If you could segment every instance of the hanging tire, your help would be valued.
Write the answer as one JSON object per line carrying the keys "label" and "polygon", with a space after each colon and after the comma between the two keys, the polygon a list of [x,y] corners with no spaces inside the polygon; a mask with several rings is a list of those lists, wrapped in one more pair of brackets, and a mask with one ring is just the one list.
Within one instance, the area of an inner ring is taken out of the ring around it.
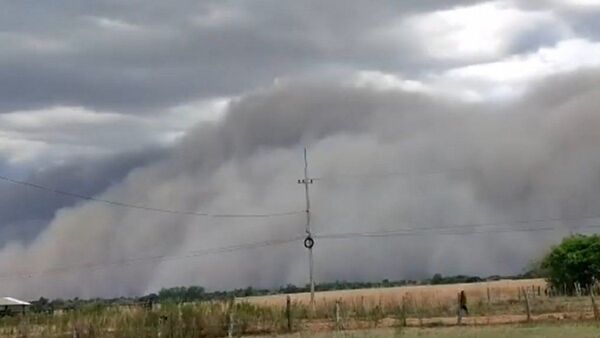
{"label": "hanging tire", "polygon": [[310,236],[309,236],[305,238],[304,243],[305,248],[310,249],[312,249],[315,243],[313,238]]}

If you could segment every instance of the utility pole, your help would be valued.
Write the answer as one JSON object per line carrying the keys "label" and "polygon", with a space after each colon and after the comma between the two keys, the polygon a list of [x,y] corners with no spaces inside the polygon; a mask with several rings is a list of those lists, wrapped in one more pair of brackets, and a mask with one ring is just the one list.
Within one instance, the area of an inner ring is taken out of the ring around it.
{"label": "utility pole", "polygon": [[306,206],[306,226],[305,230],[307,236],[304,241],[304,246],[308,249],[309,257],[309,269],[310,291],[311,292],[310,299],[310,303],[312,308],[314,308],[314,290],[313,265],[313,252],[312,250],[315,242],[312,236],[311,227],[311,217],[310,206],[309,189],[309,185],[313,183],[314,180],[308,177],[308,171],[307,150],[308,149],[304,148],[304,178],[297,181],[299,184],[303,184],[305,186]]}

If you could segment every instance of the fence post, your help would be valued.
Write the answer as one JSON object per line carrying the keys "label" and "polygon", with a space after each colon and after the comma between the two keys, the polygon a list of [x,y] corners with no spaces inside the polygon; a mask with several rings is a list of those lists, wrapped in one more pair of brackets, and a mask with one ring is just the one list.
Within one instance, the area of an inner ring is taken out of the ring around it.
{"label": "fence post", "polygon": [[288,332],[292,332],[292,323],[291,304],[291,299],[290,295],[287,295],[286,300],[286,310],[287,328]]}
{"label": "fence post", "polygon": [[340,301],[341,300],[337,299],[335,305],[335,316],[336,326],[336,330],[340,330],[342,328],[341,324],[340,311]]}
{"label": "fence post", "polygon": [[30,333],[29,326],[29,321],[27,317],[25,315],[24,308],[23,306],[23,311],[19,316],[20,318],[17,330],[19,334],[18,336],[21,337],[25,337],[23,338],[29,337]]}
{"label": "fence post", "polygon": [[402,319],[401,317],[402,322],[402,326],[405,327],[407,326],[407,318],[406,299],[406,295],[403,295],[402,300],[401,311]]}
{"label": "fence post", "polygon": [[232,297],[230,301],[229,308],[229,314],[228,333],[228,337],[231,338],[233,337],[234,331],[234,317],[235,301],[235,297]]}
{"label": "fence post", "polygon": [[488,286],[487,291],[487,305],[486,309],[487,319],[486,317],[488,325],[490,321],[490,316],[492,315],[491,296],[490,288]]}
{"label": "fence post", "polygon": [[234,329],[234,316],[233,311],[230,311],[229,316],[228,334],[228,337],[231,338],[233,337]]}
{"label": "fence post", "polygon": [[461,296],[460,291],[457,295],[457,325],[461,325],[462,321],[462,315],[461,300]]}
{"label": "fence post", "polygon": [[522,290],[525,301],[525,304],[527,316],[527,322],[530,322],[531,320],[531,312],[529,298],[527,292],[527,291],[524,287]]}
{"label": "fence post", "polygon": [[593,291],[590,291],[590,295],[594,318],[596,321],[600,320],[600,313],[595,301],[595,299]]}

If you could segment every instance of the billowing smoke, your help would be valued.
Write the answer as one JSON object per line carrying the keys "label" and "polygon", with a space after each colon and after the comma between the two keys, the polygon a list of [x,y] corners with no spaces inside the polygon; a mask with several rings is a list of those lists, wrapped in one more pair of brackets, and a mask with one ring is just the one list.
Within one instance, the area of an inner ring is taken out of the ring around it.
{"label": "billowing smoke", "polygon": [[[367,232],[407,228],[450,227],[463,224],[504,224],[512,229],[556,227],[553,231],[508,232],[478,232],[482,227],[463,230],[461,234],[445,235],[427,229],[416,236],[336,239],[318,240],[315,250],[317,280],[376,280],[384,278],[420,278],[434,273],[483,275],[517,273],[564,235],[594,221],[600,206],[600,121],[598,92],[599,72],[554,77],[515,103],[491,106],[447,100],[425,94],[333,84],[297,83],[281,84],[243,97],[230,104],[226,117],[214,123],[204,123],[192,129],[165,158],[136,168],[121,182],[111,187],[98,198],[171,209],[206,211],[217,213],[264,213],[303,210],[305,193],[297,181],[303,174],[302,148],[308,146],[310,175],[319,178],[311,187],[314,233],[322,234]],[[306,283],[306,253],[300,242],[180,259],[130,261],[126,264],[116,264],[124,259],[166,255],[183,257],[194,251],[260,241],[294,238],[304,233],[303,214],[264,218],[212,218],[150,212],[86,201],[58,211],[46,230],[29,244],[9,243],[0,253],[2,292],[24,297],[138,295],[165,286],[196,284],[218,289],[249,286],[272,287],[287,283]],[[526,220],[547,220],[542,222],[522,223]]]}

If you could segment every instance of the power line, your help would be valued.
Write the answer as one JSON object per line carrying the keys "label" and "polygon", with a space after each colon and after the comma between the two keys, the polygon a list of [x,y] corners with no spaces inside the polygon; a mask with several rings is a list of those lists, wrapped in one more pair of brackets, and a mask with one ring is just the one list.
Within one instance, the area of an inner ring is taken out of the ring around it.
{"label": "power line", "polygon": [[[576,221],[595,220],[600,219],[600,215],[590,215],[588,216],[581,216],[540,218],[527,220],[521,220],[501,222],[475,223],[458,224],[445,226],[413,227],[389,230],[377,231],[376,234],[383,233],[397,233],[395,232],[409,233],[413,231],[419,231],[417,232],[428,231],[433,232],[437,231],[452,230],[467,228],[494,227],[524,224],[529,224],[564,221]],[[331,235],[336,235],[334,234],[322,234],[314,237],[319,238],[327,238]],[[362,237],[366,237],[371,232],[357,232],[355,233],[344,233],[347,234],[366,234]]]}
{"label": "power line", "polygon": [[[254,242],[201,250],[190,251],[181,255],[164,255],[146,256],[127,258],[105,262],[92,262],[80,265],[56,267],[43,270],[24,273],[0,275],[0,279],[29,278],[36,276],[62,274],[80,270],[94,270],[107,268],[113,266],[127,266],[136,263],[145,263],[169,261],[195,258],[210,255],[241,251],[280,245],[303,240],[305,236],[297,236],[292,238]],[[330,240],[338,240],[358,238],[377,238],[411,236],[423,236],[428,235],[441,236],[461,236],[479,234],[526,232],[534,232],[558,230],[562,228],[558,226],[543,226],[545,227],[485,229],[463,230],[438,228],[438,230],[446,230],[437,232],[425,231],[414,231],[420,229],[401,229],[366,232],[333,233],[317,235],[312,235],[316,238]],[[600,224],[576,226],[577,229],[589,228],[600,228]]]}
{"label": "power line", "polygon": [[313,180],[318,181],[336,181],[342,179],[355,179],[359,178],[372,179],[383,179],[397,177],[424,177],[428,176],[449,175],[453,175],[464,172],[464,169],[454,169],[454,170],[422,172],[396,171],[387,171],[375,173],[342,173],[333,175],[329,175],[314,177]]}
{"label": "power line", "polygon": [[[10,275],[0,275],[0,279],[27,278],[43,275],[61,274],[79,270],[93,270],[117,266],[125,266],[137,263],[145,263],[187,259],[216,254],[247,250],[280,245],[303,240],[305,236],[298,236],[287,239],[262,241],[208,249],[191,251],[181,255],[161,255],[127,258],[106,262],[92,262],[75,266],[55,267],[44,270]],[[313,235],[316,239],[337,240],[360,238],[378,238],[412,236],[461,236],[481,234],[525,232],[534,232],[560,230],[561,226],[549,226],[522,228],[479,229],[461,230],[466,227],[489,227],[495,225],[482,224],[478,225],[460,225],[452,227],[410,228],[364,232],[332,233],[327,234]],[[600,224],[574,226],[578,229],[591,228],[600,228]]]}
{"label": "power line", "polygon": [[96,202],[118,207],[141,210],[161,213],[172,214],[218,218],[262,218],[286,216],[295,215],[304,213],[304,211],[292,211],[269,213],[213,213],[170,209],[147,206],[133,204],[117,201],[103,199],[81,194],[60,190],[34,183],[15,179],[0,175],[0,180],[13,184],[27,187],[47,192],[79,199]]}
{"label": "power line", "polygon": [[[515,226],[520,224],[531,225],[538,223],[555,221],[594,220],[599,219],[600,215],[581,217],[565,217],[543,218],[510,222],[492,223],[457,224],[448,226],[431,226],[364,232],[328,233],[312,235],[310,229],[310,204],[308,198],[308,184],[318,180],[329,180],[341,177],[349,177],[382,178],[396,176],[414,176],[447,175],[455,173],[459,171],[413,173],[401,172],[389,172],[377,174],[324,176],[315,178],[308,178],[306,152],[305,148],[305,179],[298,182],[305,185],[307,202],[306,210],[274,213],[240,214],[223,214],[169,209],[133,204],[98,198],[91,196],[60,190],[30,182],[18,180],[0,175],[0,180],[13,184],[27,187],[47,192],[105,204],[112,206],[164,213],[219,218],[262,218],[303,214],[307,214],[307,226],[306,231],[309,238],[322,239],[333,239],[372,238],[433,235],[460,236],[479,234],[518,232],[532,232],[557,230],[562,227],[545,225],[534,227],[513,228],[509,226]],[[92,262],[76,266],[56,267],[34,272],[11,275],[0,275],[0,279],[5,279],[23,277],[31,277],[37,275],[58,274],[83,269],[98,269],[113,266],[124,266],[136,263],[188,259],[208,255],[238,251],[284,244],[305,239],[303,235],[289,239],[273,240],[242,244],[201,250],[191,251],[181,255],[168,255],[142,256],[105,262]],[[312,287],[312,252],[310,249],[310,278]],[[574,228],[598,228],[600,225],[582,225]]]}
{"label": "power line", "polygon": [[51,268],[43,270],[24,273],[10,274],[0,275],[0,279],[29,278],[36,276],[68,273],[73,271],[84,270],[94,270],[106,268],[113,266],[125,266],[140,263],[149,263],[196,258],[209,255],[249,250],[266,247],[281,245],[302,240],[304,236],[298,236],[287,239],[281,239],[247,243],[228,246],[201,250],[190,251],[180,255],[171,255],[167,254],[151,256],[144,256],[128,258],[105,262],[90,262],[86,264]]}
{"label": "power line", "polygon": [[[336,233],[318,235],[314,236],[319,239],[340,239],[365,238],[374,238],[408,236],[422,236],[427,235],[440,236],[458,236],[478,234],[500,233],[521,232],[533,232],[559,230],[563,227],[555,226],[543,226],[545,227],[523,228],[513,228],[480,230],[476,229],[469,231],[464,230],[458,231],[425,232],[423,231],[408,231],[399,229],[397,230],[388,230],[368,232]],[[600,228],[600,224],[598,225],[588,225],[578,226],[574,228]]]}

